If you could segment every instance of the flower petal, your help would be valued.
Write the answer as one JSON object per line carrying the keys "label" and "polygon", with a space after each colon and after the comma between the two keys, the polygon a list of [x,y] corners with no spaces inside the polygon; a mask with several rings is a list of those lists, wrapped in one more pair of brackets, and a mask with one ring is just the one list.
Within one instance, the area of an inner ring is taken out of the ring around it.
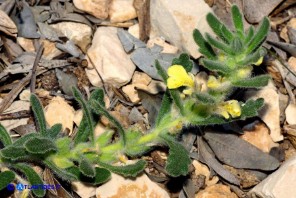
{"label": "flower petal", "polygon": [[183,66],[179,65],[174,65],[170,67],[169,67],[167,72],[169,77],[167,81],[167,85],[169,89],[174,89],[183,86],[193,87],[194,86],[194,82],[192,77],[187,73]]}
{"label": "flower petal", "polygon": [[236,100],[229,100],[231,101],[227,101],[225,105],[224,104],[225,109],[233,118],[238,117],[241,115],[241,108],[239,102]]}

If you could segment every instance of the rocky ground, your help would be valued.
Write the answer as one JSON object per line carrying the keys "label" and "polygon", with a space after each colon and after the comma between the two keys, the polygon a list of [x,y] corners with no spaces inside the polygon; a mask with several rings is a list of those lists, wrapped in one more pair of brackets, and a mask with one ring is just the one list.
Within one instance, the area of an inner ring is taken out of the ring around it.
{"label": "rocky ground", "polygon": [[[148,153],[143,157],[149,164],[144,173],[135,179],[129,179],[113,174],[110,181],[100,186],[89,186],[80,182],[64,183],[59,191],[46,193],[48,197],[96,197],[100,198],[115,197],[163,197],[230,198],[255,196],[282,198],[295,196],[296,174],[296,103],[295,99],[296,81],[296,2],[292,0],[264,0],[260,1],[250,0],[103,0],[96,1],[71,0],[38,1],[0,0],[0,123],[10,132],[11,136],[17,138],[35,129],[35,125],[29,102],[30,93],[34,91],[43,103],[47,123],[50,127],[57,123],[62,123],[64,135],[74,136],[82,117],[82,111],[73,100],[71,86],[77,86],[87,98],[95,87],[102,87],[105,92],[105,102],[108,109],[125,127],[136,126],[147,132],[153,123],[166,87],[158,74],[154,65],[156,59],[165,69],[170,66],[173,59],[183,52],[187,52],[195,63],[193,72],[198,82],[205,82],[208,75],[198,62],[201,56],[192,36],[193,29],[197,28],[203,33],[207,32],[212,33],[205,19],[207,13],[213,12],[226,24],[231,26],[230,6],[233,2],[243,10],[246,28],[251,24],[256,25],[262,20],[264,16],[268,16],[271,24],[271,30],[264,45],[269,51],[262,65],[255,69],[256,73],[269,73],[272,78],[269,85],[260,90],[249,90],[241,97],[252,98],[264,98],[266,104],[257,117],[228,127],[237,132],[240,138],[252,144],[264,152],[275,157],[282,163],[278,170],[261,171],[257,170],[257,165],[250,169],[240,169],[222,164],[221,166],[236,176],[240,180],[240,185],[234,185],[217,175],[210,165],[206,165],[197,155],[196,134],[190,135],[183,140],[189,146],[192,156],[192,165],[190,174],[186,177],[178,178],[169,177],[164,171],[167,151],[160,148]],[[242,155],[252,151],[234,142],[230,142],[227,146],[221,147],[222,151]],[[95,129],[97,136],[107,128],[112,127],[109,121],[102,116]],[[42,175],[50,175],[53,179],[46,182],[59,182],[52,174],[39,168]],[[270,161],[265,161],[266,167]],[[14,196],[20,196],[16,191]]]}

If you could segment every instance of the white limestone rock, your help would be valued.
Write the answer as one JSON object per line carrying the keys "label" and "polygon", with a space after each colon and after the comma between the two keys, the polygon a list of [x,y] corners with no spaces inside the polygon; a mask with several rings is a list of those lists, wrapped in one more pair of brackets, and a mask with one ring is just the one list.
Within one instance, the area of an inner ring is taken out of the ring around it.
{"label": "white limestone rock", "polygon": [[135,18],[137,17],[136,11],[133,5],[133,0],[112,0],[110,7],[109,13],[110,19],[111,22],[114,23],[124,22]]}
{"label": "white limestone rock", "polygon": [[262,197],[275,198],[289,198],[293,197],[296,193],[296,176],[295,178],[296,172],[296,156],[294,156],[287,161],[283,163],[283,165],[276,171],[270,175],[260,183],[253,188],[249,193],[250,194],[254,194],[258,195]]}
{"label": "white limestone rock", "polygon": [[[97,29],[97,30],[92,41],[92,46],[87,50],[88,61],[90,57],[89,65],[91,69],[86,69],[86,73],[92,85],[99,87],[102,86],[102,82],[97,72],[98,71],[103,79],[104,83],[115,86],[116,87],[120,87],[128,83],[131,79],[135,69],[135,66],[128,56],[125,52],[119,39],[117,35],[117,28],[113,27],[101,27]],[[93,68],[92,61],[96,67],[97,71]]]}
{"label": "white limestone rock", "polygon": [[79,9],[84,11],[100,19],[105,19],[108,17],[108,13],[110,5],[110,1],[112,0],[73,0],[74,5]]}
{"label": "white limestone rock", "polygon": [[207,32],[212,33],[212,31],[208,25],[206,19],[206,15],[210,12],[212,12],[211,8],[202,0],[188,0],[184,1],[176,0],[151,0],[150,8],[151,28],[151,32],[150,39],[159,36],[164,37],[166,41],[168,41],[175,46],[180,50],[188,53],[195,58],[202,56],[198,51],[198,47],[194,41],[192,36],[194,28],[197,28],[203,33]]}

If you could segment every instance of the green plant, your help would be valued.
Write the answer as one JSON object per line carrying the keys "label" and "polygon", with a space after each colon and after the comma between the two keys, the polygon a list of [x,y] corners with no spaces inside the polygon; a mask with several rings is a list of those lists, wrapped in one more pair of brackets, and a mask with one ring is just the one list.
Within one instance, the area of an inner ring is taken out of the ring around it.
{"label": "green plant", "polygon": [[[256,32],[252,26],[246,33],[244,30],[242,16],[237,6],[232,6],[232,13],[235,32],[231,31],[211,13],[207,15],[207,20],[214,33],[218,36],[219,40],[208,34],[203,35],[196,29],[193,34],[195,40],[199,47],[199,51],[205,56],[201,60],[201,64],[211,72],[205,88],[190,74],[193,64],[188,55],[184,54],[173,60],[172,66],[166,72],[156,61],[156,68],[168,87],[163,97],[162,103],[156,121],[155,127],[145,134],[137,128],[124,129],[120,123],[105,109],[103,90],[99,89],[92,92],[87,102],[77,88],[73,88],[73,95],[83,109],[83,117],[73,141],[70,137],[60,137],[61,127],[60,123],[49,128],[47,127],[41,103],[35,95],[31,95],[31,104],[37,123],[38,131],[27,134],[13,142],[5,129],[0,125],[0,139],[4,146],[0,153],[0,190],[15,179],[21,180],[20,172],[24,173],[29,184],[42,184],[42,179],[27,163],[35,163],[48,167],[60,178],[67,181],[78,180],[96,185],[106,182],[110,177],[110,171],[125,176],[135,177],[145,168],[146,162],[140,158],[133,164],[125,165],[127,158],[137,158],[151,150],[156,146],[165,146],[169,148],[166,170],[169,175],[175,177],[187,174],[191,162],[188,151],[175,139],[175,135],[181,132],[183,127],[191,125],[197,126],[228,123],[237,120],[243,120],[257,115],[257,111],[263,106],[263,99],[251,100],[241,102],[229,98],[230,94],[237,88],[259,88],[267,84],[269,77],[265,75],[255,77],[251,76],[254,64],[260,64],[266,52],[261,46],[269,30],[269,21],[265,18]],[[94,136],[95,119],[99,116],[104,116],[109,119],[117,131],[109,130],[97,137]],[[41,197],[45,195],[45,190],[32,190],[36,196]]]}

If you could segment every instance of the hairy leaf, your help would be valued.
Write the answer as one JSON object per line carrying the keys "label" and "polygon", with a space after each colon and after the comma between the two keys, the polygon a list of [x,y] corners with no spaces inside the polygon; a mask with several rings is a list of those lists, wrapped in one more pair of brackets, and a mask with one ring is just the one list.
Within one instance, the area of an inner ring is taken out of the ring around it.
{"label": "hairy leaf", "polygon": [[196,97],[201,103],[206,104],[214,104],[215,102],[215,98],[209,94],[207,93],[197,92],[193,94],[195,98]]}
{"label": "hairy leaf", "polygon": [[0,153],[3,158],[11,160],[16,160],[21,159],[26,157],[27,155],[25,148],[21,146],[17,146],[11,145],[9,146],[8,146],[2,149]]}
{"label": "hairy leaf", "polygon": [[235,28],[237,32],[242,34],[242,35],[244,34],[244,30],[243,17],[237,5],[233,5],[231,9],[233,22]]}
{"label": "hairy leaf", "polygon": [[88,177],[95,177],[95,170],[93,166],[90,161],[86,158],[82,157],[82,159],[80,161],[79,165],[79,169],[83,175],[84,175]]}
{"label": "hairy leaf", "polygon": [[35,154],[45,154],[45,155],[53,151],[57,151],[57,147],[56,147],[54,142],[51,140],[47,138],[41,137],[34,137],[25,142],[24,146],[26,150],[30,153]]}
{"label": "hairy leaf", "polygon": [[250,41],[251,41],[254,35],[254,31],[255,33],[254,28],[253,26],[250,26],[246,34],[245,41],[244,39],[244,44],[246,44]]}
{"label": "hairy leaf", "polygon": [[168,77],[167,73],[160,64],[158,60],[155,61],[155,66],[159,75],[160,75],[165,83],[167,82]]}
{"label": "hairy leaf", "polygon": [[80,143],[88,141],[89,135],[90,137],[91,130],[88,125],[88,123],[86,115],[83,115],[83,117],[78,127],[78,129],[74,139],[74,144],[76,145]]}
{"label": "hairy leaf", "polygon": [[111,142],[111,139],[114,133],[114,131],[106,131],[100,135],[99,136],[96,140],[96,146],[97,144],[99,148],[106,146],[107,144]]}
{"label": "hairy leaf", "polygon": [[51,138],[55,139],[61,131],[62,129],[62,124],[58,123],[56,124],[54,124],[51,128],[47,130],[47,136]]}
{"label": "hairy leaf", "polygon": [[175,177],[181,176],[181,175],[185,176],[187,175],[189,170],[189,166],[191,163],[190,156],[189,158],[189,153],[183,146],[183,145],[178,142],[175,141],[172,137],[165,135],[160,136],[169,147],[169,155],[167,161],[166,167],[165,168],[169,175]]}
{"label": "hairy leaf", "polygon": [[131,164],[123,166],[113,166],[109,164],[104,163],[99,161],[98,164],[102,167],[107,169],[114,173],[119,174],[125,177],[136,177],[139,173],[143,171],[146,165],[146,162],[143,160],[138,160],[135,164]]}
{"label": "hairy leaf", "polygon": [[234,52],[232,48],[230,48],[232,47],[224,43],[217,40],[210,35],[211,34],[206,33],[205,35],[208,42],[214,47],[226,53],[227,54],[234,54]]}
{"label": "hairy leaf", "polygon": [[139,156],[145,153],[152,148],[140,143],[139,145],[138,141],[139,139],[142,135],[140,131],[131,130],[126,133],[127,141],[126,148],[125,150],[126,154],[132,157]]}
{"label": "hairy leaf", "polygon": [[221,61],[216,61],[212,60],[202,59],[201,62],[203,65],[203,66],[212,71],[215,71],[220,72],[224,74],[228,74],[227,73],[231,72],[230,68],[226,65],[220,62]]}
{"label": "hairy leaf", "polygon": [[46,136],[47,134],[46,126],[46,122],[42,105],[38,98],[35,94],[31,94],[30,99],[30,100],[35,117],[37,121],[37,123],[38,129],[39,129],[42,136]]}
{"label": "hairy leaf", "polygon": [[78,180],[77,176],[76,175],[71,173],[64,169],[60,168],[57,166],[52,162],[48,160],[44,160],[43,163],[50,169],[59,177],[64,180],[69,181],[74,181]]}
{"label": "hairy leaf", "polygon": [[96,89],[93,91],[92,92],[90,96],[89,101],[94,100],[98,102],[103,106],[105,107],[104,95],[104,91],[101,89]]}
{"label": "hairy leaf", "polygon": [[[14,164],[13,167],[17,169],[23,173],[26,177],[28,181],[31,185],[43,185],[43,182],[39,175],[28,165],[23,163],[17,163],[19,164]],[[45,190],[41,188],[36,188],[38,189],[32,189],[32,192],[38,197],[44,197],[46,192]]]}
{"label": "hairy leaf", "polygon": [[249,54],[242,60],[236,63],[240,66],[244,66],[256,63],[261,57],[265,56],[266,52],[267,53],[265,49],[261,47],[257,49],[254,53],[250,54]]}
{"label": "hairy leaf", "polygon": [[216,59],[216,55],[213,49],[210,44],[206,41],[198,29],[195,29],[193,32],[193,36],[194,40],[199,47],[199,52],[203,54],[205,56],[210,59]]}
{"label": "hairy leaf", "polygon": [[37,137],[43,137],[38,133],[30,133],[26,134],[23,136],[19,138],[15,141],[13,142],[13,146],[23,146],[27,140],[28,141],[30,139]]}
{"label": "hairy leaf", "polygon": [[0,124],[0,140],[3,144],[5,146],[11,145],[12,143],[12,139],[11,139],[9,134],[5,128]]}
{"label": "hairy leaf", "polygon": [[241,53],[243,50],[243,43],[241,39],[237,37],[236,37],[231,41],[230,46],[231,48],[235,55],[236,54],[241,54]]}
{"label": "hairy leaf", "polygon": [[253,36],[252,40],[248,43],[248,47],[246,51],[247,55],[248,54],[252,52],[258,48],[262,43],[266,37],[268,33],[270,26],[269,21],[267,17],[265,17],[262,22],[258,30],[254,36]]}
{"label": "hairy leaf", "polygon": [[258,115],[258,111],[263,107],[264,103],[264,99],[260,98],[259,99],[253,100],[252,99],[248,100],[245,104],[241,106],[241,119],[245,119],[249,117],[253,117]]}
{"label": "hairy leaf", "polygon": [[[89,107],[87,103],[84,99],[82,95],[79,90],[75,87],[72,88],[73,94],[73,95],[77,101],[78,101],[81,106],[83,110],[83,114],[87,122],[87,128],[89,129],[89,133],[90,137],[92,143],[94,143],[94,127],[95,123],[94,123],[90,108]],[[81,136],[82,135],[78,136],[81,137]]]}
{"label": "hairy leaf", "polygon": [[165,115],[170,112],[172,103],[172,99],[170,97],[169,90],[166,90],[166,91],[163,96],[161,106],[156,119],[156,125],[157,127],[160,123],[164,115]]}
{"label": "hairy leaf", "polygon": [[15,174],[11,171],[4,171],[0,173],[0,190],[4,189],[9,184],[15,179]]}
{"label": "hairy leaf", "polygon": [[67,171],[75,175],[76,175],[77,178],[79,178],[79,180],[85,183],[91,183],[93,185],[97,185],[102,184],[108,181],[111,177],[111,172],[105,168],[95,167],[95,177],[92,178],[84,176],[80,171],[78,167],[74,166],[69,168],[68,167]]}
{"label": "hairy leaf", "polygon": [[118,120],[111,115],[103,106],[96,101],[90,101],[92,110],[98,114],[104,115],[117,129],[119,131],[120,137],[122,138],[124,145],[126,142],[125,132],[123,127]]}
{"label": "hairy leaf", "polygon": [[173,65],[182,65],[185,69],[187,72],[191,72],[191,71],[193,67],[193,63],[190,59],[190,56],[187,54],[184,53],[180,55],[179,58],[177,58],[173,59],[172,64]]}
{"label": "hairy leaf", "polygon": [[232,81],[232,85],[236,87],[247,88],[261,88],[267,85],[270,78],[270,76],[268,75],[262,75],[251,78],[240,80],[233,82]]}
{"label": "hairy leaf", "polygon": [[261,150],[251,144],[240,138],[236,135],[232,134],[228,134],[220,132],[206,132],[204,137],[208,142],[210,146],[213,150],[219,160],[229,165],[237,168],[241,168],[261,170],[274,170],[280,165],[278,160],[270,155],[261,151]]}
{"label": "hairy leaf", "polygon": [[[224,31],[229,31],[225,26],[214,14],[210,13],[208,14],[207,14],[206,18],[209,25],[213,31],[219,38],[228,43],[230,43],[231,40],[227,40],[230,38],[223,36],[226,35],[230,35],[230,33],[225,34],[225,33],[223,34],[221,30],[222,29],[224,29]],[[221,28],[224,26],[226,28]]]}

